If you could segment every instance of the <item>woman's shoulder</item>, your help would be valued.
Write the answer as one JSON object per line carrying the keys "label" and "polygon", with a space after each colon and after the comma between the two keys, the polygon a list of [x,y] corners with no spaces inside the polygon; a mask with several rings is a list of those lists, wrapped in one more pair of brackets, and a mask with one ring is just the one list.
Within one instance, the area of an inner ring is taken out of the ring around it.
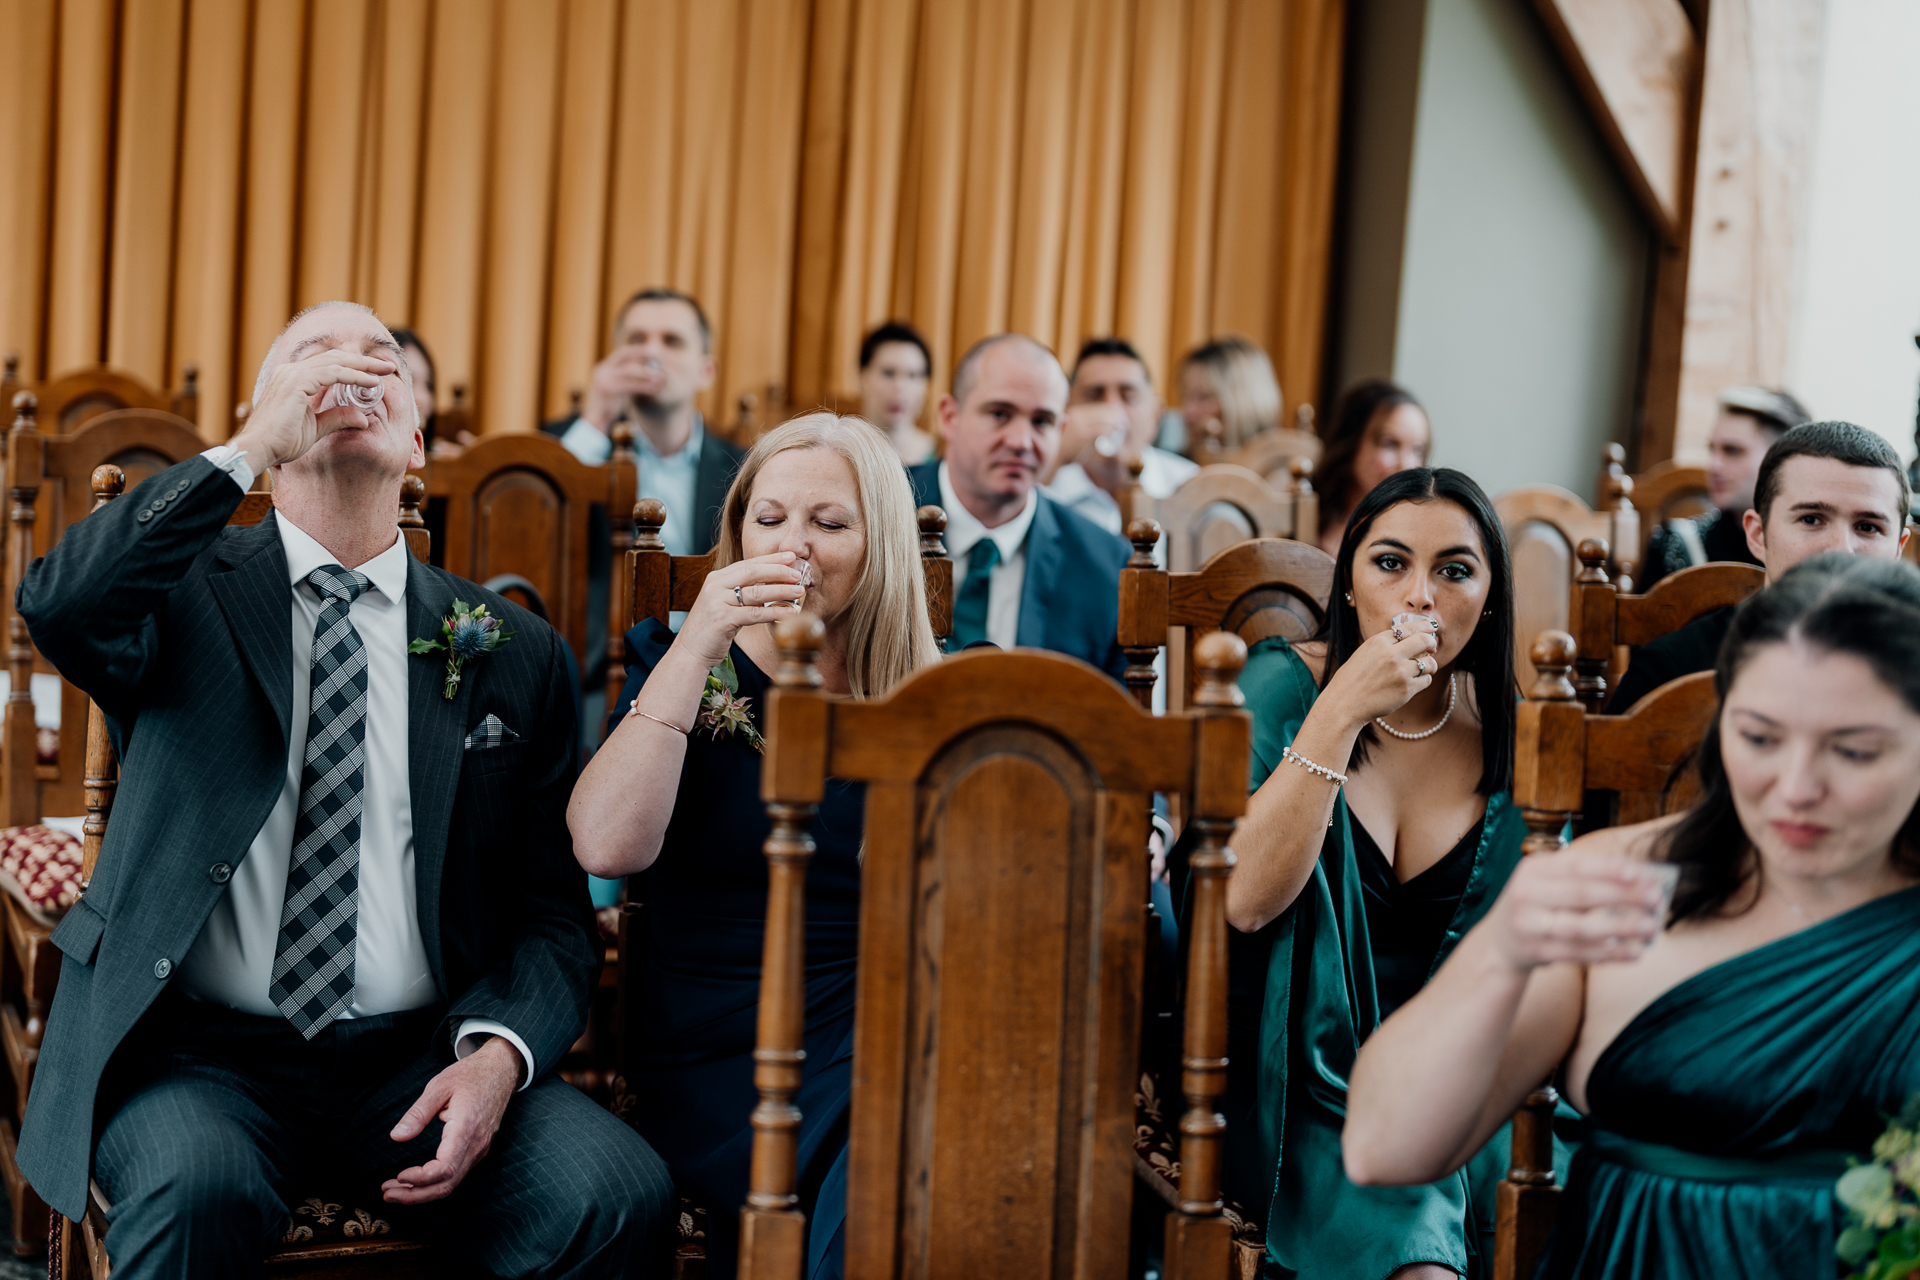
{"label": "woman's shoulder", "polygon": [[1251,648],[1239,685],[1248,702],[1262,705],[1279,698],[1310,702],[1317,691],[1319,674],[1325,663],[1325,645],[1316,641],[1291,642],[1280,636],[1257,641]]}
{"label": "woman's shoulder", "polygon": [[1676,814],[1624,826],[1598,829],[1579,836],[1567,846],[1568,850],[1590,851],[1622,856],[1644,861],[1652,858],[1660,837],[1678,823],[1684,815]]}

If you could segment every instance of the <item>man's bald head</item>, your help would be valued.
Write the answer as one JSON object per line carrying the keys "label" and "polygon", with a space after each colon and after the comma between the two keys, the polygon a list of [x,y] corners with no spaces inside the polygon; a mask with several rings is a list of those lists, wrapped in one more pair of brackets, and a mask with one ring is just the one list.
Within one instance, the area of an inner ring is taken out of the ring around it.
{"label": "man's bald head", "polygon": [[386,339],[380,345],[383,349],[390,347],[389,357],[398,367],[398,375],[408,390],[410,401],[412,389],[412,374],[402,348],[371,308],[356,302],[341,300],[331,300],[312,305],[295,314],[275,338],[261,364],[253,392],[252,403],[258,405],[263,397],[268,379],[273,370],[290,357],[287,347],[287,337],[308,318],[325,311],[341,310],[372,318]]}
{"label": "man's bald head", "polygon": [[953,399],[964,407],[978,384],[981,365],[992,352],[999,351],[1048,366],[1058,382],[1060,393],[1060,408],[1064,408],[1068,385],[1066,376],[1053,352],[1034,338],[1017,331],[985,337],[969,348],[955,367],[951,392]]}

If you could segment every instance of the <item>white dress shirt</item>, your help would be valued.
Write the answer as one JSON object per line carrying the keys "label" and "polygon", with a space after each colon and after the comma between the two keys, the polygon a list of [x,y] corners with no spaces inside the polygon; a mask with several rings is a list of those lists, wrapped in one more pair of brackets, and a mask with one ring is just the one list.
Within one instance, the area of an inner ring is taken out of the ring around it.
{"label": "white dress shirt", "polygon": [[1039,501],[1038,487],[1030,491],[1026,505],[1016,517],[989,530],[964,507],[951,484],[947,462],[942,461],[937,472],[942,503],[947,515],[945,539],[949,554],[955,562],[955,590],[957,594],[966,575],[968,558],[973,547],[983,538],[991,539],[1000,552],[1000,561],[990,572],[986,638],[1004,650],[1016,646],[1026,561],[1025,544]]}
{"label": "white dress shirt", "polygon": [[[349,608],[349,617],[367,652],[368,672],[353,1001],[340,1018],[364,1017],[425,1007],[438,999],[418,915],[410,790],[406,590],[408,553],[396,527],[394,545],[355,569],[372,583]],[[285,782],[272,810],[178,970],[177,980],[191,997],[260,1017],[283,1016],[269,995],[300,796],[309,713],[311,649],[321,607],[319,595],[305,579],[315,569],[340,561],[282,513],[275,513],[290,578],[291,708]],[[456,1030],[456,1054],[465,1058],[490,1034],[501,1035],[517,1048],[532,1078],[531,1052],[514,1032],[487,1019],[467,1019]],[[243,456],[227,445],[205,454],[245,489],[253,478]]]}
{"label": "white dress shirt", "polygon": [[[1078,462],[1069,462],[1060,467],[1053,480],[1045,489],[1046,494],[1110,533],[1124,537],[1119,506],[1114,497],[1095,483]],[[1150,445],[1142,454],[1141,490],[1149,497],[1160,499],[1171,497],[1180,485],[1200,470],[1198,463]]]}
{"label": "white dress shirt", "polygon": [[[634,431],[638,468],[638,497],[660,500],[666,506],[667,520],[662,532],[662,540],[669,554],[682,556],[706,553],[705,535],[694,537],[702,513],[696,510],[698,469],[705,438],[703,419],[696,413],[686,445],[671,454],[660,454],[643,431]],[[603,465],[611,455],[611,437],[583,418],[577,418],[560,439],[561,444],[587,465]]]}

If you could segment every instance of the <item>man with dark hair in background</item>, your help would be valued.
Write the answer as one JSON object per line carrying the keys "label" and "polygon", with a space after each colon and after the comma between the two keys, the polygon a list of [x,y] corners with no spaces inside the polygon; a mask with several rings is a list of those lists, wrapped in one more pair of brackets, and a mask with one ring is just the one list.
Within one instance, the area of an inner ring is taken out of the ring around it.
{"label": "man with dark hair in background", "polygon": [[584,411],[578,418],[547,423],[542,427],[588,465],[603,464],[611,454],[610,432],[622,418],[636,426],[640,497],[662,500],[668,515],[661,537],[672,555],[706,553],[717,540],[721,504],[745,452],[707,432],[694,402],[715,378],[711,330],[702,308],[692,296],[665,288],[649,288],[636,293],[622,308],[614,328],[612,351],[594,368]]}
{"label": "man with dark hair in background", "polygon": [[1749,549],[1742,517],[1753,505],[1755,481],[1762,457],[1781,434],[1810,420],[1810,416],[1798,401],[1784,392],[1740,385],[1723,391],[1719,398],[1720,414],[1709,436],[1707,475],[1712,511],[1697,517],[1671,519],[1654,530],[1649,539],[1646,561],[1636,590],[1645,591],[1666,574],[1710,561],[1757,563]]}
{"label": "man with dark hair in background", "polygon": [[1008,333],[981,340],[962,357],[939,408],[946,458],[907,469],[916,503],[940,505],[948,515],[947,544],[961,577],[955,588],[953,648],[987,640],[1001,647],[1039,647],[1079,657],[1119,678],[1127,665],[1116,636],[1119,572],[1131,552],[1128,544],[1044,495],[1039,486],[1057,456],[1068,397],[1067,378],[1050,350],[1026,334]]}
{"label": "man with dark hair in background", "polygon": [[1126,339],[1115,337],[1094,337],[1083,343],[1070,377],[1069,403],[1056,470],[1047,482],[1045,493],[1115,535],[1123,534],[1118,496],[1131,479],[1129,465],[1134,456],[1142,459],[1141,487],[1148,496],[1164,499],[1199,470],[1198,464],[1152,445],[1159,428],[1161,406],[1143,358]]}
{"label": "man with dark hair in background", "polygon": [[[1894,449],[1878,434],[1844,421],[1805,424],[1787,431],[1769,449],[1759,467],[1753,507],[1744,513],[1743,527],[1753,560],[1764,568],[1770,583],[1801,562],[1823,553],[1839,553],[1898,558],[1907,538],[1905,521],[1910,495],[1905,472]],[[1713,668],[1737,605],[1707,614],[1637,651],[1607,706],[1610,713],[1624,712],[1647,693],[1674,679]]]}

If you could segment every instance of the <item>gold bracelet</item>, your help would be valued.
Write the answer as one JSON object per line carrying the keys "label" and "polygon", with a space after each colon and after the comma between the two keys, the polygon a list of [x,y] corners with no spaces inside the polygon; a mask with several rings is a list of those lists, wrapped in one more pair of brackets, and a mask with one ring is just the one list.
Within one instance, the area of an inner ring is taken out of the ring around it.
{"label": "gold bracelet", "polygon": [[690,730],[681,727],[669,721],[640,710],[636,699],[628,714],[649,720],[673,730],[683,736],[690,736]]}

